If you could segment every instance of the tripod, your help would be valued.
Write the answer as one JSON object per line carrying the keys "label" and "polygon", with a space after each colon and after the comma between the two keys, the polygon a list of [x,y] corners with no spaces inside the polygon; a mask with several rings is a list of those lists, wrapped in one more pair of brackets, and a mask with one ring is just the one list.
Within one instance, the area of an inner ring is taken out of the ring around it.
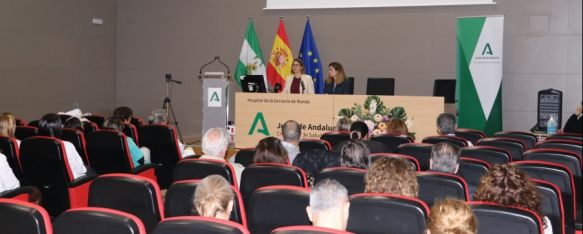
{"label": "tripod", "polygon": [[[165,74],[166,92],[166,97],[164,98],[163,105],[162,109],[164,109],[166,114],[166,118],[167,118],[169,124],[174,124],[176,127],[179,135],[180,141],[184,143],[184,142],[179,124],[176,118],[176,116],[172,104],[170,96],[170,89],[171,83],[183,84],[182,83],[182,82],[177,80],[173,80],[172,78],[172,74]],[[173,122],[170,121],[172,118]]]}

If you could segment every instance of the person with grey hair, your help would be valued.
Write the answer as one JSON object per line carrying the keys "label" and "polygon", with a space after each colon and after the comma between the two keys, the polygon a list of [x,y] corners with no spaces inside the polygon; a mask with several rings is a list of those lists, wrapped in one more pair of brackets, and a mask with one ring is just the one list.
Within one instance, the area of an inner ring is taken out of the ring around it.
{"label": "person with grey hair", "polygon": [[452,173],[454,174],[458,172],[459,166],[459,162],[461,150],[458,146],[444,142],[442,142],[432,146],[430,162],[430,170],[433,171],[448,173]]}
{"label": "person with grey hair", "polygon": [[[166,111],[163,109],[159,109],[152,111],[150,116],[148,118],[149,124],[160,124],[167,125],[169,124]],[[185,147],[185,146],[177,137],[176,140],[178,142],[179,148],[181,151],[182,158],[195,155],[195,153],[192,147]]]}
{"label": "person with grey hair", "polygon": [[352,123],[351,119],[347,117],[341,117],[343,118],[339,118],[336,125],[336,130],[339,131],[345,131],[349,132],[351,127]]}
{"label": "person with grey hair", "polygon": [[287,120],[283,125],[282,129],[283,141],[281,142],[283,146],[286,150],[289,158],[289,162],[293,162],[296,156],[296,155],[300,153],[299,144],[301,136],[301,128],[300,124],[293,120]]}
{"label": "person with grey hair", "polygon": [[[437,118],[436,124],[437,126],[437,132],[439,135],[448,136],[454,136],[455,138],[455,131],[457,127],[457,123],[456,118],[453,114],[447,113],[441,113]],[[466,144],[469,146],[473,146],[472,142],[466,140]]]}
{"label": "person with grey hair", "polygon": [[325,179],[314,186],[310,193],[309,206],[305,208],[309,218],[312,222],[313,226],[328,228],[345,231],[347,226],[347,222],[349,217],[349,211],[350,203],[348,199],[348,193],[346,188],[337,181],[329,179]]}
{"label": "person with grey hair", "polygon": [[225,158],[229,143],[230,137],[225,129],[221,128],[211,128],[203,135],[201,147],[204,154],[199,159],[208,159],[217,160],[229,163],[234,169],[237,181],[240,185],[241,175],[244,169],[244,167],[240,164],[232,162],[227,162]]}
{"label": "person with grey hair", "polygon": [[360,140],[348,140],[342,147],[340,153],[340,165],[343,167],[348,167],[364,169],[368,169],[370,161],[369,151],[364,142]]}

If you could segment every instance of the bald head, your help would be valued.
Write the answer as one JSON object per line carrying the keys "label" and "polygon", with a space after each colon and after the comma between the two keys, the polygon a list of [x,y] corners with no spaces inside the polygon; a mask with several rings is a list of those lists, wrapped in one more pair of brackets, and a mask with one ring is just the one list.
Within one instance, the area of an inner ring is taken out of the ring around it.
{"label": "bald head", "polygon": [[293,120],[289,120],[284,123],[282,131],[283,139],[285,141],[291,143],[296,143],[300,141],[301,133],[301,129],[299,123]]}
{"label": "bald head", "polygon": [[228,134],[226,130],[222,128],[211,128],[203,135],[202,142],[202,150],[204,154],[209,155],[220,157],[224,157],[229,143],[229,138]]}

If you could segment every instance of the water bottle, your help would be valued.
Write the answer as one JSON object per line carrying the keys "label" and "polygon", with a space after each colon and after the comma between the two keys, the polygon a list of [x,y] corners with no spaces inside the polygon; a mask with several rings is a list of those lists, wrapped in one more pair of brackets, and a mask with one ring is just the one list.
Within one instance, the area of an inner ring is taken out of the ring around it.
{"label": "water bottle", "polygon": [[555,134],[557,130],[557,124],[556,120],[555,120],[553,115],[551,115],[547,122],[547,134],[550,135]]}

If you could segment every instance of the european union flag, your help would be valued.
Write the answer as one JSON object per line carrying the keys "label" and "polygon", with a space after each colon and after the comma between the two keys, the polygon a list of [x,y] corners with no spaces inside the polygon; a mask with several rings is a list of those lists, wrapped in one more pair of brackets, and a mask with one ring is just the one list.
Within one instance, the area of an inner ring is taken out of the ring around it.
{"label": "european union flag", "polygon": [[314,84],[315,93],[320,94],[324,92],[324,85],[323,72],[319,54],[316,45],[312,32],[309,17],[306,24],[300,51],[299,54],[299,58],[303,60],[304,64],[305,73],[309,75],[313,78]]}

